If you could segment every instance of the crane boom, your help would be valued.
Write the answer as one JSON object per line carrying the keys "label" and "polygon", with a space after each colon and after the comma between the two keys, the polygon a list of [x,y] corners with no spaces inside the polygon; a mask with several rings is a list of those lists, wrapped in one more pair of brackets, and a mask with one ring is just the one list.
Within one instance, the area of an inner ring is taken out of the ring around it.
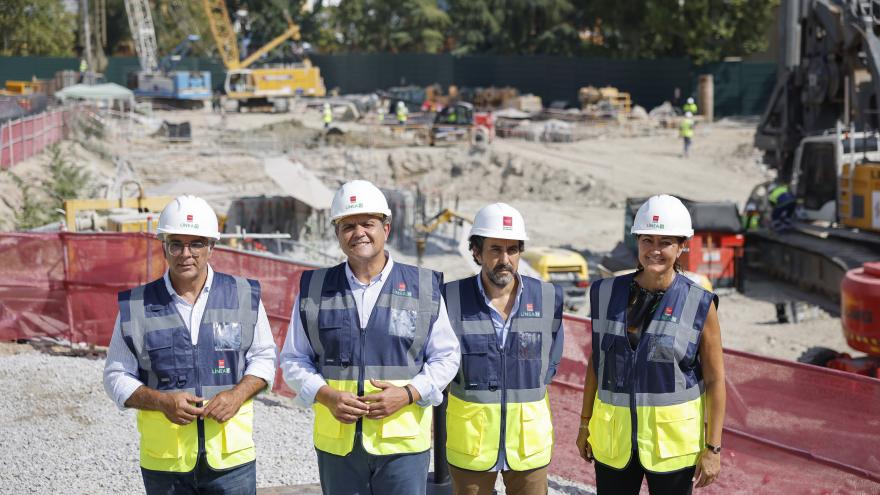
{"label": "crane boom", "polygon": [[299,26],[291,24],[286,31],[279,36],[275,38],[249,56],[244,60],[240,62],[240,68],[246,68],[261,57],[288,39],[299,40],[300,36]]}
{"label": "crane boom", "polygon": [[234,70],[241,68],[241,65],[236,35],[233,29],[224,0],[202,0],[203,8],[208,18],[210,28],[217,47],[224,64],[227,69]]}
{"label": "crane boom", "polygon": [[125,5],[131,33],[139,60],[141,70],[147,72],[154,72],[158,70],[159,65],[158,61],[156,36],[148,0],[125,0]]}

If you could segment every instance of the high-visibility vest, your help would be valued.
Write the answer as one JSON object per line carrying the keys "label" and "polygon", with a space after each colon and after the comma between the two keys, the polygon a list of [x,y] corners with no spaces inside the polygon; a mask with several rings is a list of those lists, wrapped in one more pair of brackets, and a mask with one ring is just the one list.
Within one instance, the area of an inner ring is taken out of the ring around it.
{"label": "high-visibility vest", "polygon": [[323,119],[324,123],[329,124],[332,122],[332,116],[333,118],[332,109],[330,108],[325,108],[323,114]]}
{"label": "high-visibility vest", "polygon": [[590,296],[592,327],[592,364],[597,377],[598,388],[589,425],[589,441],[596,461],[616,469],[622,469],[629,463],[633,451],[637,450],[639,460],[646,470],[654,472],[670,472],[695,465],[705,443],[704,420],[704,387],[699,357],[699,348],[703,327],[711,305],[718,297],[678,273],[658,305],[635,350],[631,348],[626,335],[626,317],[630,288],[634,274],[596,281],[591,287]]}
{"label": "high-visibility vest", "polygon": [[785,206],[795,201],[795,197],[792,195],[788,186],[783,184],[784,185],[779,185],[773,188],[768,195],[768,201],[773,207]]}
{"label": "high-visibility vest", "polygon": [[686,118],[681,121],[680,126],[680,136],[684,138],[693,138],[693,128],[694,124],[693,120],[689,118]]}
{"label": "high-visibility vest", "polygon": [[400,106],[402,107],[398,107],[396,115],[399,122],[404,123],[407,121],[408,115],[408,109],[404,106]]}
{"label": "high-visibility vest", "polygon": [[[398,386],[405,386],[420,372],[425,361],[425,345],[432,326],[439,314],[441,276],[438,272],[394,262],[365,329],[361,327],[356,305],[343,265],[303,273],[300,284],[300,316],[310,344],[316,355],[317,369],[330,387],[361,396],[380,391],[370,384],[370,379],[386,381]],[[389,417],[377,420],[362,417],[354,424],[340,423],[324,405],[315,402],[313,406],[315,415],[313,441],[317,449],[334,455],[346,455],[353,449],[356,431],[360,431],[364,450],[375,455],[384,455],[422,452],[430,449],[432,410],[415,403],[405,406]]]}
{"label": "high-visibility vest", "polygon": [[552,456],[553,426],[546,386],[546,379],[553,339],[561,324],[563,298],[561,288],[522,275],[523,288],[518,312],[509,316],[512,320],[503,349],[499,345],[489,310],[475,276],[446,284],[445,293],[450,321],[460,342],[462,355],[460,370],[450,385],[450,394],[447,409],[447,459],[452,466],[474,471],[490,470],[497,463],[502,435],[504,439],[504,454],[511,470],[521,471],[539,468],[548,465]]}
{"label": "high-visibility vest", "polygon": [[[131,290],[121,292],[118,297],[121,330],[126,343],[137,358],[139,379],[149,387],[163,392],[186,391],[209,401],[222,391],[230,390],[242,379],[246,365],[245,356],[253,341],[260,298],[260,282],[215,272],[199,330],[198,345],[192,346],[190,331],[180,316],[162,278]],[[253,437],[253,403],[249,400],[244,403],[234,417],[222,424],[210,418],[195,420],[187,425],[174,424],[160,411],[139,410],[137,419],[140,436],[140,464],[145,469],[170,472],[189,472],[195,468],[199,451],[205,452],[208,464],[215,469],[229,469],[256,459]]]}
{"label": "high-visibility vest", "polygon": [[685,112],[691,112],[692,116],[697,114],[698,106],[694,103],[685,103],[681,109]]}

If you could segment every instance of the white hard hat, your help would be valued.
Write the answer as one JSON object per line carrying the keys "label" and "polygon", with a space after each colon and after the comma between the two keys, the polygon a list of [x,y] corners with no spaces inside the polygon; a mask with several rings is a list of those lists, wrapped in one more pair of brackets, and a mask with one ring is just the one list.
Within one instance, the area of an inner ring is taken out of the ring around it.
{"label": "white hard hat", "polygon": [[398,101],[397,103],[397,107],[404,107],[405,105],[403,101]]}
{"label": "white hard hat", "polygon": [[199,236],[219,240],[220,236],[217,215],[204,199],[191,195],[181,195],[167,205],[160,214],[157,233],[160,238],[167,235],[175,234]]}
{"label": "white hard hat", "polygon": [[689,111],[685,113],[685,116],[688,118],[694,117],[693,116],[692,112]]}
{"label": "white hard hat", "polygon": [[688,105],[689,104],[693,104],[694,103],[694,99],[693,97],[689,97],[687,100]]}
{"label": "white hard hat", "polygon": [[651,196],[639,209],[636,215],[630,232],[635,235],[639,234],[672,236],[689,238],[694,235],[690,213],[683,203],[677,198],[666,194]]}
{"label": "white hard hat", "polygon": [[484,207],[477,213],[470,234],[490,238],[508,239],[525,241],[529,238],[526,233],[523,219],[520,213],[514,208],[504,203],[495,203]]}
{"label": "white hard hat", "polygon": [[323,105],[324,110],[325,109],[329,109],[330,107],[330,106],[329,102],[325,102]]}
{"label": "white hard hat", "polygon": [[347,216],[361,214],[380,214],[390,218],[391,212],[384,194],[371,182],[363,180],[353,180],[342,185],[335,193],[331,206],[331,223],[338,219]]}

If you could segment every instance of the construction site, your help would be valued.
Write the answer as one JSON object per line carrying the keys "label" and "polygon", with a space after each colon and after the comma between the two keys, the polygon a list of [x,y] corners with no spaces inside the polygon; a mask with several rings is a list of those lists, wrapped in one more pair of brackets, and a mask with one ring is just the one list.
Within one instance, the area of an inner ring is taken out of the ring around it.
{"label": "construction site", "polygon": [[[575,443],[591,337],[589,287],[597,280],[635,271],[638,262],[631,227],[638,207],[651,195],[666,193],[684,200],[696,231],[680,261],[686,276],[717,294],[728,392],[721,474],[704,494],[880,494],[880,201],[880,55],[877,51],[880,16],[860,15],[863,1],[782,1],[778,11],[780,43],[770,86],[756,111],[718,115],[725,82],[707,71],[690,74],[691,92],[671,86],[650,94],[600,77],[573,77],[563,99],[496,72],[491,85],[470,84],[460,67],[450,79],[396,72],[394,84],[344,81],[340,67],[363,70],[352,58],[303,57],[294,63],[267,65],[260,60],[275,48],[302,41],[300,28],[285,11],[286,30],[263,46],[240,52],[240,13],[229,11],[224,1],[201,1],[209,31],[188,38],[168,54],[160,53],[148,0],[124,1],[136,61],[123,84],[114,84],[100,53],[102,21],[94,13],[79,17],[89,50],[58,71],[8,79],[0,96],[0,381],[8,397],[0,411],[0,433],[9,447],[0,452],[0,493],[142,493],[135,410],[119,410],[103,391],[102,370],[117,313],[116,293],[160,278],[167,268],[161,243],[155,238],[159,212],[179,194],[199,195],[219,214],[221,239],[211,261],[213,269],[258,280],[277,347],[283,346],[302,272],[346,261],[329,218],[334,190],[351,179],[369,179],[387,196],[393,219],[387,249],[394,260],[440,271],[447,282],[480,272],[467,245],[475,213],[488,203],[505,202],[521,211],[529,234],[519,272],[562,286],[565,296],[565,345],[561,365],[549,392],[556,434],[549,483],[550,494],[596,494],[594,468],[579,457]],[[313,411],[296,406],[279,370],[273,388],[254,399],[258,494],[321,494],[312,436]],[[176,65],[199,40],[215,46],[223,71],[180,69]],[[784,183],[792,193],[794,214],[780,227],[771,192]],[[0,57],[0,76],[24,73],[25,60]],[[683,149],[681,133],[687,120],[693,131],[690,150]],[[438,494],[449,481],[434,480]]]}

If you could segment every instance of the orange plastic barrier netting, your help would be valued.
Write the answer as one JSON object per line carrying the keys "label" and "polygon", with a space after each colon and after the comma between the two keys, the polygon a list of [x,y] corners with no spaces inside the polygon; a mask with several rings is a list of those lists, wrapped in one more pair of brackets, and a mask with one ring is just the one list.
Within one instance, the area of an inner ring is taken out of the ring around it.
{"label": "orange plastic barrier netting", "polygon": [[[717,482],[700,493],[709,494],[798,494],[880,494],[880,380],[725,350],[728,399],[722,473]],[[13,234],[0,234],[0,340],[14,340],[47,336],[107,346],[116,315],[116,292],[159,278],[166,267],[159,242],[145,234]],[[594,482],[593,467],[580,459],[575,448],[581,406],[583,377],[590,348],[590,320],[565,317],[566,341],[562,362],[550,393],[557,436],[551,471],[556,475],[590,484]],[[301,273],[309,267],[273,258],[218,248],[211,260],[215,269],[260,280],[263,290],[263,299],[278,348],[283,344]],[[277,376],[275,390],[288,395],[292,393]]]}

